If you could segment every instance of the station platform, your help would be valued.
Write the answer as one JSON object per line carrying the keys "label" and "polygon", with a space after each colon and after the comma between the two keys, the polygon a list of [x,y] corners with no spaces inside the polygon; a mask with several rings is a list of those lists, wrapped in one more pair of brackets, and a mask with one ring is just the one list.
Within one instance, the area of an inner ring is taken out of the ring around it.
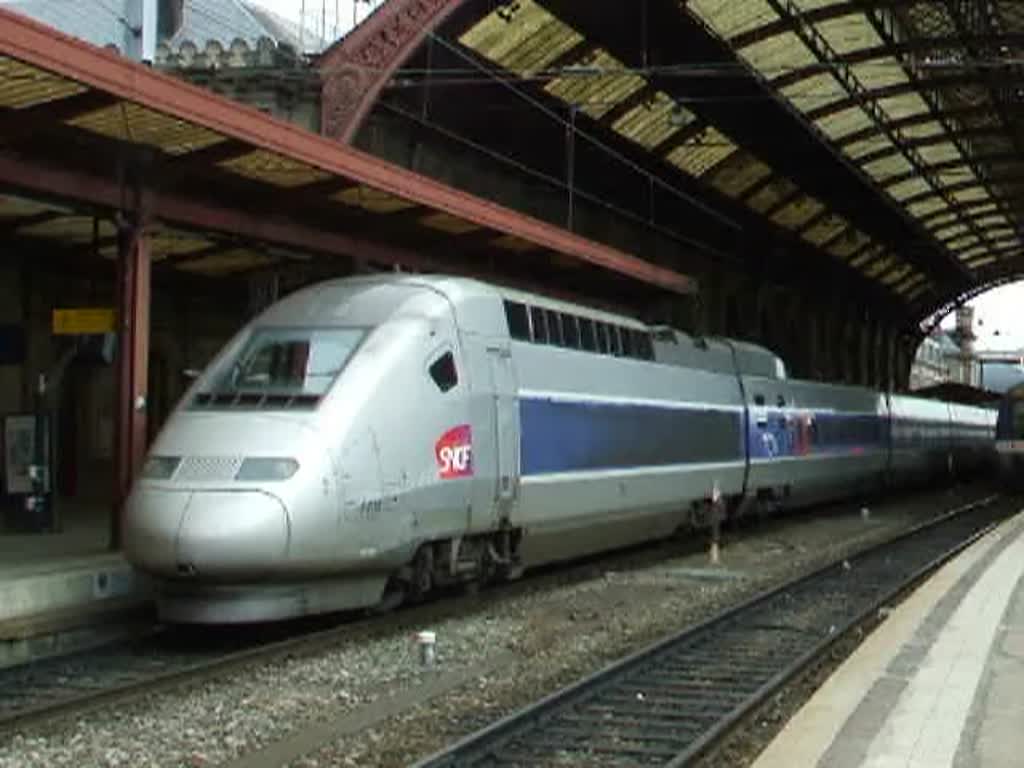
{"label": "station platform", "polygon": [[120,553],[108,551],[109,514],[103,507],[70,509],[62,520],[61,531],[53,533],[20,533],[7,530],[0,532],[0,667],[21,663],[31,659],[91,646],[114,639],[137,623],[151,620],[150,587],[145,578],[136,572]]}
{"label": "station platform", "polygon": [[789,722],[752,765],[756,768],[1007,768],[1024,766],[1024,515],[1023,511],[980,539],[937,572],[894,609]]}

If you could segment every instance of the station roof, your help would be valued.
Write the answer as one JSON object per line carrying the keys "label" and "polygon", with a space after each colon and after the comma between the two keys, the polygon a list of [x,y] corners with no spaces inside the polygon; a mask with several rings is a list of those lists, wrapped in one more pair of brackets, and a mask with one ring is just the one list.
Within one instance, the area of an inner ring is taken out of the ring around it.
{"label": "station roof", "polygon": [[694,282],[680,273],[445,186],[60,33],[0,7],[0,230],[7,236],[78,245],[82,255],[113,257],[116,251],[115,211],[144,210],[152,220],[153,261],[178,271],[217,275],[310,259],[314,254],[347,255],[423,269],[522,275],[560,265],[579,275],[631,284],[684,293],[694,290]]}
{"label": "station roof", "polygon": [[[874,286],[916,320],[982,286],[1024,274],[1021,215],[1024,211],[1024,67],[1024,4],[1016,0],[970,3],[937,0],[646,0],[640,3],[582,3],[569,0],[521,0],[499,3],[463,2],[393,80],[390,99],[399,102],[407,83],[427,74],[432,89],[459,88],[483,72],[500,79],[500,89],[511,85],[563,116],[574,110],[584,130],[612,141],[631,158],[644,156],[662,179],[755,214],[784,239]],[[436,70],[425,70],[427,45]],[[489,121],[488,136],[501,129]]]}

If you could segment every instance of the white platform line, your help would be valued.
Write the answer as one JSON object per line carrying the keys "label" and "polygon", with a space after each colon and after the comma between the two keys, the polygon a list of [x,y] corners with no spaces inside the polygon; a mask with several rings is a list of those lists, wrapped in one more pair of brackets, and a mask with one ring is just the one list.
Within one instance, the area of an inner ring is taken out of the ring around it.
{"label": "white platform line", "polygon": [[998,557],[971,589],[939,635],[870,747],[865,764],[866,768],[885,768],[896,765],[912,768],[946,768],[952,766],[961,735],[999,625],[1024,570],[1024,536],[1019,536]]}

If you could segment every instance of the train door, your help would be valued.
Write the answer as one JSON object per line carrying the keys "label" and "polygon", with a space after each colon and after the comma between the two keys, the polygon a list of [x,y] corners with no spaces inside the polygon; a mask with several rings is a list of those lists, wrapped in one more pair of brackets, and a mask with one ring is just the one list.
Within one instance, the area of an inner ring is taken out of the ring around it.
{"label": "train door", "polygon": [[518,493],[518,460],[519,430],[517,386],[508,342],[491,342],[486,348],[493,395],[496,455],[495,490],[495,506],[498,522],[508,520],[512,513]]}

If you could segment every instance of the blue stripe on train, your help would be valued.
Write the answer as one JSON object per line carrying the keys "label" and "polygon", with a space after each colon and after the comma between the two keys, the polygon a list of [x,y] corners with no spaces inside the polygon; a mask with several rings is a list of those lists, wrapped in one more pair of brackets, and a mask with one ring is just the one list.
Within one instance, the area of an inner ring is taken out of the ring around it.
{"label": "blue stripe on train", "polygon": [[[552,401],[544,398],[523,398],[520,403],[521,435],[521,472],[523,476],[573,471],[619,469],[693,463],[743,461],[745,454],[743,439],[743,413],[735,410],[613,403]],[[762,425],[758,423],[755,408],[748,426],[752,459],[829,454],[856,454],[870,449],[885,448],[888,428],[884,419],[875,415],[817,413],[809,420],[806,413],[790,412],[788,420],[782,411],[769,409]]]}
{"label": "blue stripe on train", "polygon": [[520,403],[521,435],[521,472],[523,476],[573,471],[629,468],[703,462],[742,461],[745,453],[742,438],[742,413],[738,411],[631,404],[554,401],[542,398],[523,398]]}

